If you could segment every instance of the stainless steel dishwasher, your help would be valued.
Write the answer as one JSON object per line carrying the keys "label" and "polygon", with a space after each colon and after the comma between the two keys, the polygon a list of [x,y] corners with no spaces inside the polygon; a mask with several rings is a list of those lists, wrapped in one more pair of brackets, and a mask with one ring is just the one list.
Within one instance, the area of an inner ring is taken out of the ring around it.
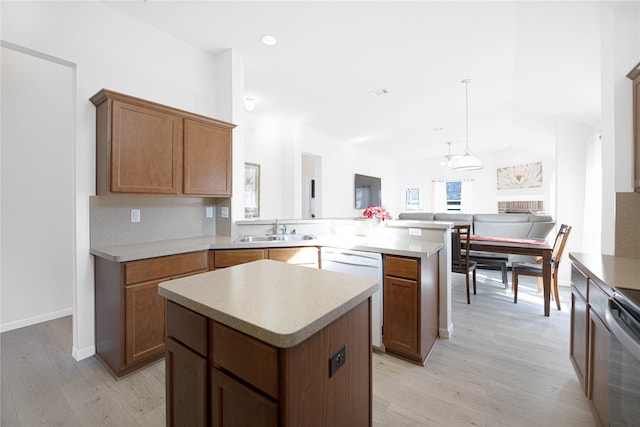
{"label": "stainless steel dishwasher", "polygon": [[332,271],[378,279],[379,289],[372,296],[371,310],[372,326],[372,345],[379,349],[383,349],[382,340],[383,315],[382,292],[382,255],[379,253],[359,251],[327,247],[321,248],[321,261],[322,269]]}

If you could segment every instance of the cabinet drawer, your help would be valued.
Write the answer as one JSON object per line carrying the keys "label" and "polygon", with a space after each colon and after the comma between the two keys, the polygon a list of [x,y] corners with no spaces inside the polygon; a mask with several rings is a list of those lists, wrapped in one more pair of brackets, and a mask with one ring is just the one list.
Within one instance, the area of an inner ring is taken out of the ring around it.
{"label": "cabinet drawer", "polygon": [[126,285],[165,278],[169,278],[194,272],[207,270],[208,262],[207,251],[202,251],[183,254],[161,257],[129,262],[125,263],[125,281]]}
{"label": "cabinet drawer", "polygon": [[572,264],[571,269],[571,283],[575,289],[581,295],[583,299],[587,300],[587,296],[588,280],[587,276],[574,264]]}
{"label": "cabinet drawer", "polygon": [[274,347],[218,323],[214,322],[212,329],[212,352],[215,365],[231,373],[272,397],[278,399],[278,350]]}
{"label": "cabinet drawer", "polygon": [[605,310],[608,300],[610,296],[599,286],[593,281],[589,279],[589,295],[588,302],[592,309],[604,323],[605,319]]}
{"label": "cabinet drawer", "polygon": [[285,248],[269,249],[268,256],[269,254],[269,259],[299,265],[311,265],[317,267],[319,258],[319,251],[317,247],[305,247],[301,248]]}
{"label": "cabinet drawer", "polygon": [[406,258],[386,255],[384,258],[384,274],[408,279],[417,280],[418,263],[416,259],[412,258]]}
{"label": "cabinet drawer", "polygon": [[185,345],[202,356],[207,358],[208,322],[207,318],[182,306],[171,301],[166,301],[166,335]]}
{"label": "cabinet drawer", "polygon": [[245,250],[216,250],[214,254],[214,268],[223,268],[258,260],[261,260],[265,258],[265,250],[259,249],[249,249]]}

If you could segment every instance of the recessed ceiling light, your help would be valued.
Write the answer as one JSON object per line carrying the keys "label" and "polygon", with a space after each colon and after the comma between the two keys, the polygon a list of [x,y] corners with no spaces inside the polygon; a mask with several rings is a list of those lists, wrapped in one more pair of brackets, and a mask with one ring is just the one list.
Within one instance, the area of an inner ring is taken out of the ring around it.
{"label": "recessed ceiling light", "polygon": [[276,45],[277,44],[277,40],[274,36],[270,35],[264,35],[261,39],[264,44],[270,46]]}
{"label": "recessed ceiling light", "polygon": [[380,96],[386,94],[387,94],[390,92],[386,89],[380,89],[376,90],[372,90],[367,93],[371,96]]}

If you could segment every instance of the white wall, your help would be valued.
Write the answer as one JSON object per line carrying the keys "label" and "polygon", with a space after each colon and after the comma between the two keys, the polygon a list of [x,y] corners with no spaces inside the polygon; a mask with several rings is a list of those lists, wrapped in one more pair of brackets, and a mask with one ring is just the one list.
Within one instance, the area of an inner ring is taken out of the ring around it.
{"label": "white wall", "polygon": [[[555,160],[539,154],[532,154],[526,151],[509,148],[487,153],[475,153],[483,163],[485,169],[469,172],[458,172],[441,165],[441,158],[404,161],[398,162],[398,187],[417,184],[422,186],[424,193],[423,211],[433,212],[433,180],[457,180],[472,179],[474,191],[472,213],[498,213],[498,201],[509,200],[543,200],[545,208],[550,214],[555,215],[554,206],[552,199],[555,171]],[[497,169],[504,167],[536,162],[543,162],[543,188],[510,190],[497,190]],[[397,198],[398,207],[401,202],[401,195],[398,189]]]}
{"label": "white wall", "polygon": [[2,190],[2,274],[0,284],[1,303],[0,330],[5,331],[71,314],[73,309],[75,226],[74,162],[75,148],[73,121],[75,101],[74,96],[74,69],[68,64],[3,47],[1,51],[2,135]]}
{"label": "white wall", "polygon": [[215,58],[207,54],[122,14],[101,2],[1,2],[1,34],[4,41],[69,61],[77,66],[75,134],[77,143],[75,171],[77,179],[76,189],[76,281],[74,324],[73,354],[78,360],[94,354],[94,308],[93,260],[89,252],[89,196],[95,194],[95,109],[88,99],[101,88],[107,88],[201,114],[215,117]]}
{"label": "white wall", "polygon": [[354,174],[359,173],[382,178],[383,203],[393,215],[397,215],[397,186],[395,162],[367,151],[355,145],[337,140],[317,130],[295,123],[287,123],[268,117],[261,117],[258,112],[249,113],[248,128],[246,136],[245,161],[261,164],[261,217],[265,219],[280,218],[300,218],[302,214],[302,157],[303,153],[321,156],[322,168],[318,189],[322,207],[321,218],[330,218],[359,217],[363,212],[354,208]]}

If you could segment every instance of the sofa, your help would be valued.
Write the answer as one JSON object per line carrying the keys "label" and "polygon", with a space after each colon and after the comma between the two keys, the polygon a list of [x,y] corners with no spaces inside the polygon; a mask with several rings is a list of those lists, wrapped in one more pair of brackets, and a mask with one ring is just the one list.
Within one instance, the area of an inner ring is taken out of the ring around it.
{"label": "sofa", "polygon": [[[549,239],[549,233],[555,228],[555,222],[551,216],[547,214],[523,213],[481,214],[445,213],[407,212],[399,214],[398,220],[431,221],[440,221],[451,222],[455,224],[471,224],[472,235],[484,236],[517,238],[540,239]],[[469,255],[481,265],[498,266],[502,268],[504,280],[506,285],[506,267],[515,262],[535,262],[535,259],[518,255],[509,255],[494,253],[473,253]]]}

